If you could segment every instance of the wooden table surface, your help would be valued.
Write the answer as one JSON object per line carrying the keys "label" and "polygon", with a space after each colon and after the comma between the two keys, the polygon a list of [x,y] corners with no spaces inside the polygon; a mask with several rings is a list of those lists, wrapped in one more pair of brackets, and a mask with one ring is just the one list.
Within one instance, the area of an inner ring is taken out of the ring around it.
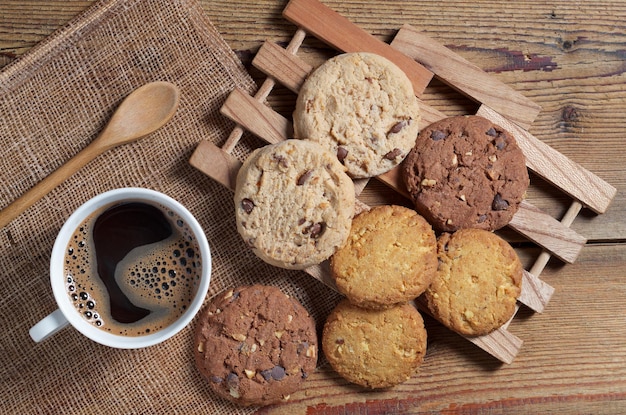
{"label": "wooden table surface", "polygon": [[[626,3],[619,1],[446,1],[327,1],[323,2],[381,40],[389,43],[402,24],[411,24],[543,107],[529,132],[617,188],[617,194],[607,212],[599,216],[584,208],[571,227],[589,240],[574,265],[551,260],[540,276],[556,290],[544,313],[538,314],[522,307],[509,329],[525,342],[513,364],[505,365],[428,318],[429,346],[424,365],[412,379],[388,391],[370,392],[349,384],[325,365],[312,375],[305,389],[293,395],[287,404],[258,411],[262,413],[293,414],[394,414],[407,413],[482,414],[559,413],[620,414],[626,412],[626,177]],[[297,29],[280,15],[287,1],[200,1],[205,12],[256,80],[263,78],[250,64],[262,41],[271,40],[285,46]],[[1,0],[0,5],[0,68],[10,63],[89,6],[92,1],[56,0]],[[528,200],[559,220],[572,200],[533,174]],[[423,100],[448,115],[473,112],[476,106],[440,82],[434,81],[427,89]],[[372,180],[361,197],[369,204],[406,203],[378,182]],[[313,66],[334,53],[325,44],[308,37],[299,54]],[[527,270],[539,253],[539,248],[510,232],[502,234],[514,243]],[[290,114],[295,96],[285,89],[277,88],[268,101],[284,115]]]}

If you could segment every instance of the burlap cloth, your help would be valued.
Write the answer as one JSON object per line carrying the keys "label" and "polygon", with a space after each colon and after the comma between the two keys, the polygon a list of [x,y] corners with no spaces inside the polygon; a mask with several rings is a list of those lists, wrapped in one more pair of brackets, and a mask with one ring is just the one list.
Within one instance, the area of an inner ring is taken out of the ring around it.
{"label": "burlap cloth", "polygon": [[[177,84],[182,92],[179,110],[167,126],[141,141],[112,150],[88,165],[0,231],[2,283],[0,289],[1,350],[0,414],[54,413],[150,413],[185,414],[250,413],[215,397],[193,365],[192,337],[195,320],[185,330],[163,344],[140,350],[117,350],[91,342],[70,327],[38,345],[29,338],[28,329],[56,308],[49,281],[49,257],[57,232],[74,209],[94,195],[118,187],[137,186],[155,189],[174,197],[190,209],[204,227],[212,248],[213,272],[208,299],[229,286],[254,283],[273,284],[299,299],[320,325],[338,296],[305,273],[281,270],[262,263],[244,245],[236,232],[231,192],[188,165],[188,160],[198,142],[204,138],[221,146],[234,126],[218,112],[225,98],[236,85],[252,92],[256,86],[236,57],[194,0],[108,0],[99,2],[5,70],[0,75],[0,208],[4,207],[83,148],[97,135],[121,100],[134,89],[149,81],[166,80]],[[261,144],[252,137],[244,137],[235,154],[241,159],[254,147]]]}

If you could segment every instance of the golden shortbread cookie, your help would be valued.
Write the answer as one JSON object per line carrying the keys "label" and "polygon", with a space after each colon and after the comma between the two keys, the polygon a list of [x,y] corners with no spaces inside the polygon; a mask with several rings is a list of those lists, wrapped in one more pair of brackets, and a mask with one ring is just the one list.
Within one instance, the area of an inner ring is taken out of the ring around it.
{"label": "golden shortbread cookie", "polygon": [[338,288],[353,304],[368,308],[378,309],[414,299],[424,292],[436,274],[437,266],[436,237],[429,223],[413,210],[402,206],[386,205],[376,207],[361,213],[354,218],[349,236],[345,245],[331,257],[331,274]]}
{"label": "golden shortbread cookie", "polygon": [[515,251],[508,243],[494,233],[478,229],[463,229],[451,234],[446,232],[438,238],[438,251],[439,265],[437,275],[425,295],[428,307],[435,318],[452,330],[463,335],[474,336],[487,334],[503,325],[514,315],[516,302],[521,290],[523,268]]}
{"label": "golden shortbread cookie", "polygon": [[325,62],[308,77],[300,90],[293,115],[295,137],[315,141],[333,153],[346,166],[348,174],[355,179],[377,176],[393,168],[405,158],[415,143],[419,127],[419,106],[410,81],[404,72],[389,60],[376,54],[357,52],[338,55]]}
{"label": "golden shortbread cookie", "polygon": [[427,336],[422,317],[415,307],[406,303],[382,310],[366,309],[353,305],[346,298],[336,306],[329,316],[324,326],[322,338],[322,347],[327,359],[335,371],[350,382],[372,389],[392,387],[409,379],[423,362],[427,345]]}

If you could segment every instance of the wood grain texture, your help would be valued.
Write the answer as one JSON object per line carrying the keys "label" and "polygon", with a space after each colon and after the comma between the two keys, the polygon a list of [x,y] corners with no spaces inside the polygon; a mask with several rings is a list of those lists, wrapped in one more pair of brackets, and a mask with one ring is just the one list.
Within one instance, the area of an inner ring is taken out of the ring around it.
{"label": "wood grain texture", "polygon": [[463,93],[470,98],[495,110],[500,114],[525,129],[529,128],[541,110],[540,106],[502,82],[486,73],[480,68],[438,42],[409,25],[404,25],[395,37],[391,43],[392,47],[421,63],[447,84]]}
{"label": "wood grain texture", "polygon": [[[467,347],[465,341],[427,317],[429,345],[426,361],[418,373],[405,384],[388,391],[368,392],[347,383],[326,365],[310,376],[306,389],[292,395],[288,404],[259,410],[264,414],[404,414],[411,413],[462,414],[579,413],[622,414],[626,405],[626,316],[624,271],[626,267],[626,175],[624,164],[626,125],[626,3],[619,1],[484,1],[453,0],[442,2],[403,0],[384,2],[326,0],[322,1],[381,41],[390,42],[404,24],[410,24],[543,107],[529,130],[531,134],[617,188],[617,193],[606,213],[598,215],[584,208],[571,227],[589,240],[574,265],[564,265],[559,261],[549,261],[541,275],[556,291],[543,314],[531,313],[523,308],[509,327],[525,344],[511,366],[503,366],[479,348]],[[266,39],[285,47],[297,28],[280,15],[288,1],[199,0],[208,16],[256,79],[264,78],[250,63],[256,52]],[[0,66],[9,64],[94,2],[65,0],[5,0],[0,3]],[[478,109],[473,101],[459,99],[459,94],[443,83],[433,80],[420,98],[432,108],[449,115],[473,113]],[[557,219],[567,213],[572,200],[535,175],[527,200]],[[370,205],[390,202],[405,203],[384,185],[373,179],[360,197]],[[318,41],[306,40],[300,54],[313,67],[334,53]],[[269,101],[287,117],[296,97],[290,90],[277,88]],[[524,246],[518,249],[527,268],[536,260],[540,250]]]}

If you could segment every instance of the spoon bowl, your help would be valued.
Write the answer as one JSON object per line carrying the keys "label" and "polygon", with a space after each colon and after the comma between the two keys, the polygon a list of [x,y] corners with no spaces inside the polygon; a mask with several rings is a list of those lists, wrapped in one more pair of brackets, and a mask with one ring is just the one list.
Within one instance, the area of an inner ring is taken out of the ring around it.
{"label": "spoon bowl", "polygon": [[155,131],[164,125],[172,118],[178,107],[180,96],[180,91],[178,87],[168,82],[159,81],[146,84],[135,90],[124,99],[100,134],[92,142],[63,165],[10,204],[0,212],[0,229],[6,225],[85,165],[102,153],[117,146],[135,141]]}

